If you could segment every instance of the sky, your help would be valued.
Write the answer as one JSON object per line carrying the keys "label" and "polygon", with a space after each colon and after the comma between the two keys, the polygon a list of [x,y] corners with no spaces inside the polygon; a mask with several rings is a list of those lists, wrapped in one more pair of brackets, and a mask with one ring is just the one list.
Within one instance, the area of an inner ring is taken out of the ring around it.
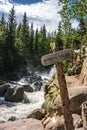
{"label": "sky", "polygon": [[[47,31],[54,31],[58,29],[58,24],[61,20],[61,18],[59,14],[58,13],[62,8],[62,6],[58,6],[58,0],[0,0],[0,17],[3,12],[5,15],[6,20],[8,19],[8,15],[10,10],[11,10],[12,6],[14,5],[15,10],[16,14],[17,20],[18,23],[22,21],[23,16],[24,12],[26,12],[29,24],[30,25],[33,21],[34,25],[34,29],[39,28],[45,24],[47,29]],[[78,24],[77,21],[72,21],[72,26],[76,28]]]}
{"label": "sky", "polygon": [[24,4],[24,5],[28,4],[39,3],[37,2],[42,2],[42,0],[13,0],[14,3]]}

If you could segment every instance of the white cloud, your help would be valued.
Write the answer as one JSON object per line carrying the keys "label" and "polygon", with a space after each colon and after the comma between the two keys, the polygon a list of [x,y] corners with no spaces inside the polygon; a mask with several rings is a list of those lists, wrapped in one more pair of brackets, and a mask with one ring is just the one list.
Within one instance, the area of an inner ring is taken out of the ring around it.
{"label": "white cloud", "polygon": [[76,19],[71,21],[72,25],[72,28],[77,29],[79,25],[79,21],[77,21]]}
{"label": "white cloud", "polygon": [[[47,29],[47,30],[52,31],[57,30],[58,26],[58,24],[61,19],[60,15],[57,13],[60,9],[61,10],[62,7],[60,6],[58,6],[58,0],[44,0],[41,2],[36,3],[34,4],[26,5],[20,4],[16,4],[14,3],[10,0],[11,1],[7,0],[0,0],[0,12],[2,12],[6,14],[9,14],[10,8],[11,10],[13,3],[14,5],[15,9],[18,22],[20,22],[22,19],[24,12],[28,13],[27,14],[27,16],[30,24],[31,23],[33,22],[34,24],[34,28],[38,28],[36,27],[40,28],[44,23],[46,25]],[[74,25],[75,24],[71,25],[74,26]],[[75,23],[76,25],[76,22]]]}
{"label": "white cloud", "polygon": [[0,12],[7,13],[9,13],[9,11],[12,7],[12,4],[7,0],[0,0]]}
{"label": "white cloud", "polygon": [[25,11],[27,14],[27,16],[30,24],[32,22],[34,23],[34,27],[36,28],[42,26],[44,24],[45,24],[48,30],[56,30],[58,26],[58,22],[59,22],[61,18],[60,17],[57,13],[61,8],[62,7],[58,7],[58,5],[57,0],[43,0],[42,2],[34,3],[36,4],[26,5],[20,4],[16,4],[13,3],[8,1],[9,0],[0,0],[0,12],[7,13],[7,15],[12,7],[12,3],[13,5],[14,4],[14,5],[16,13],[16,15],[18,19],[18,21],[22,20],[22,17]]}

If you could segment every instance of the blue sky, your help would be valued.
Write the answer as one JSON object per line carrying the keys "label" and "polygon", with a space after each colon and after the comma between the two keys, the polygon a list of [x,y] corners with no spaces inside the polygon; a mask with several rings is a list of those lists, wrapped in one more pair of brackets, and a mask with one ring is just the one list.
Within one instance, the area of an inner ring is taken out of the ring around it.
{"label": "blue sky", "polygon": [[33,4],[38,2],[42,2],[42,0],[11,0],[15,3],[24,4]]}
{"label": "blue sky", "polygon": [[[16,15],[17,19],[18,24],[19,23],[22,22],[22,17],[23,19],[24,12],[26,12],[28,20],[29,26],[32,22],[34,25],[34,29],[38,28],[38,29],[45,24],[47,29],[47,31],[54,31],[58,29],[58,24],[61,20],[61,18],[59,14],[58,13],[62,8],[62,6],[58,6],[58,0],[0,0],[0,16],[1,16],[3,12],[5,15],[6,20],[8,20],[9,11],[10,11],[13,5],[14,5]],[[75,29],[78,25],[77,21],[72,21],[72,25]]]}

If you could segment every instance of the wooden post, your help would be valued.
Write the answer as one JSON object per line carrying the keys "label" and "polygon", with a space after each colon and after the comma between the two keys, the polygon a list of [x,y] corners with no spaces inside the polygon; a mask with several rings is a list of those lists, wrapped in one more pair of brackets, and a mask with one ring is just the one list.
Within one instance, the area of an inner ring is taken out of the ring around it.
{"label": "wooden post", "polygon": [[[63,66],[62,62],[58,62],[54,65],[56,66],[57,74],[58,84],[60,89],[60,93],[62,106],[62,110],[64,117],[65,126],[65,130],[74,130],[73,121],[72,115],[69,108],[69,99],[67,87],[64,73]],[[56,45],[54,45],[53,52],[58,51],[58,47],[57,49]]]}
{"label": "wooden post", "polygon": [[[46,66],[53,64],[57,65],[56,66],[57,74],[58,83],[60,88],[60,92],[62,107],[63,114],[64,116],[65,126],[65,130],[74,130],[73,121],[72,115],[69,108],[69,100],[67,87],[64,73],[63,68],[62,62],[63,60],[72,59],[72,51],[68,49],[64,50],[52,53],[42,56],[41,60],[43,65]],[[57,51],[57,49],[55,46],[54,51]]]}
{"label": "wooden post", "polygon": [[64,73],[63,68],[63,66],[61,62],[60,63],[56,63],[57,76],[58,82],[60,88],[60,92],[62,107],[63,114],[64,116],[65,126],[65,130],[74,130],[73,121],[72,115],[69,108],[69,100],[67,87]]}

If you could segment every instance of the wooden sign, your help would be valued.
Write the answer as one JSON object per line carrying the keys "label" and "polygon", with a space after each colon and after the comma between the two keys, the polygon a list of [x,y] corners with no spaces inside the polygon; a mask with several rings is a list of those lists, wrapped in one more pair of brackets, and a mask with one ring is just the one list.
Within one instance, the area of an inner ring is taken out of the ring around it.
{"label": "wooden sign", "polygon": [[42,64],[42,65],[46,66],[54,64],[58,62],[62,62],[64,60],[72,60],[72,51],[70,49],[66,49],[64,50],[52,53],[42,56],[41,60]]}
{"label": "wooden sign", "polygon": [[[45,55],[41,58],[41,61],[44,66],[50,65],[52,64],[56,64],[57,75],[58,83],[59,83],[58,86],[60,89],[60,93],[62,106],[62,110],[64,115],[65,129],[66,130],[74,130],[73,121],[72,115],[69,107],[69,98],[68,93],[67,86],[64,73],[62,61],[65,60],[71,60],[72,58],[72,51],[68,49],[60,51]],[[55,50],[57,50],[56,47],[55,45]]]}

